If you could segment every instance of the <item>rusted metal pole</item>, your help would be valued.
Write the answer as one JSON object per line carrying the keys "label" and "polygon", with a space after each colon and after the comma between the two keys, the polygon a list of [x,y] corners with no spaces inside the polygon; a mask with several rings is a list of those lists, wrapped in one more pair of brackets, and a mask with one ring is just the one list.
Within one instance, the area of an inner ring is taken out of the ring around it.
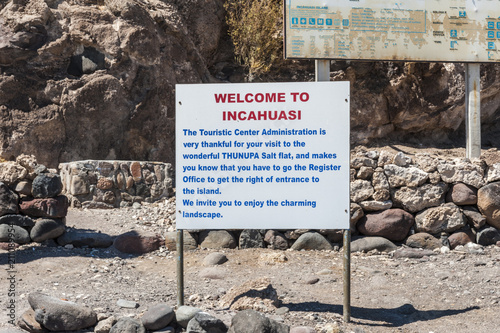
{"label": "rusted metal pole", "polygon": [[177,305],[180,306],[184,305],[184,267],[183,244],[183,230],[178,229],[177,232],[176,250],[177,252]]}
{"label": "rusted metal pole", "polygon": [[350,322],[351,312],[351,276],[351,272],[350,268],[351,262],[351,234],[350,229],[345,229],[343,237],[343,317],[345,322]]}
{"label": "rusted metal pole", "polygon": [[479,158],[481,154],[481,127],[480,96],[480,63],[470,63],[465,65],[466,72],[465,79],[465,83],[466,89],[465,93],[466,119],[466,158]]}

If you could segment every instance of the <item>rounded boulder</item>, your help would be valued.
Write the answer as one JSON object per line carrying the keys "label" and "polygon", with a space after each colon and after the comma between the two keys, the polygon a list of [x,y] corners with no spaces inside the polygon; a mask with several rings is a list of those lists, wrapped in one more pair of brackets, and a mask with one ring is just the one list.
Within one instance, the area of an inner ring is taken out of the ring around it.
{"label": "rounded boulder", "polygon": [[478,196],[477,204],[480,211],[486,218],[486,222],[490,225],[500,230],[500,182],[495,182],[482,187],[478,191],[477,198]]}
{"label": "rounded boulder", "polygon": [[401,241],[405,239],[415,221],[413,215],[401,209],[395,208],[375,213],[367,214],[358,222],[357,227],[359,232],[365,235],[372,236],[378,236],[386,238],[392,241]]}

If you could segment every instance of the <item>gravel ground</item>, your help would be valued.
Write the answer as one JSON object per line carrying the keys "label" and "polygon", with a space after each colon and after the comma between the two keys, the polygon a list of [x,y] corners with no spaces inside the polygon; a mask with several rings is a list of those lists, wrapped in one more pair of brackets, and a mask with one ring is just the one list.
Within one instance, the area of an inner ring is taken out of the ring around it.
{"label": "gravel ground", "polygon": [[[281,251],[266,249],[220,250],[229,260],[220,266],[205,267],[202,260],[215,250],[201,249],[185,252],[185,304],[198,307],[216,316],[229,325],[234,312],[220,306],[220,298],[231,288],[249,280],[268,277],[279,296],[282,306],[266,315],[291,326],[310,326],[321,332],[496,332],[500,326],[500,247],[486,247],[482,254],[453,251],[419,259],[395,258],[390,254],[372,253],[352,253],[351,299],[352,313],[350,324],[342,321],[343,299],[342,251]],[[16,252],[16,313],[18,317],[28,308],[27,297],[29,293],[37,291],[86,305],[102,313],[133,316],[139,316],[150,306],[164,301],[174,307],[177,299],[176,274],[176,253],[164,249],[140,256],[126,255],[113,249],[67,248],[48,243],[23,245]],[[68,226],[116,235],[132,230],[144,229],[162,234],[167,231],[173,231],[175,200],[171,199],[160,203],[146,204],[136,209],[132,208],[106,210],[70,209],[67,219]],[[8,321],[6,305],[9,281],[2,277],[0,284],[2,304],[2,326]],[[124,309],[115,305],[119,299],[134,300],[140,305],[135,309]],[[6,269],[7,253],[2,251],[0,261]],[[208,272],[212,278],[206,278]]]}

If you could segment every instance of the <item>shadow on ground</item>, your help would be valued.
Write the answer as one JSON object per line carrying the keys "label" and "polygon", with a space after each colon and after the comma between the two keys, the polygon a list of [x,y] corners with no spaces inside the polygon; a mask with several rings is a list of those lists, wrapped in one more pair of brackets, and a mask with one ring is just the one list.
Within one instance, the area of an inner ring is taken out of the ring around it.
{"label": "shadow on ground", "polygon": [[[428,321],[450,316],[452,316],[478,309],[478,306],[469,307],[462,309],[434,310],[417,310],[410,304],[405,304],[396,308],[381,308],[351,307],[351,322],[359,324],[369,326],[398,327],[420,321]],[[316,302],[305,302],[301,303],[289,303],[281,305],[288,308],[291,311],[330,312],[343,314],[343,306],[327,304]]]}
{"label": "shadow on ground", "polygon": [[79,256],[84,257],[107,258],[112,258],[119,257],[123,259],[140,256],[137,254],[129,254],[118,251],[114,246],[110,245],[105,247],[85,245],[83,238],[87,239],[87,242],[94,242],[105,237],[113,238],[106,234],[87,229],[70,228],[72,234],[80,234],[80,240],[73,240],[74,248],[67,248],[60,246],[53,238],[42,243],[32,243],[23,245],[20,249],[16,249],[10,253],[6,252],[0,253],[0,264],[5,264],[14,258],[16,264],[26,263],[44,258],[67,257],[72,257]]}

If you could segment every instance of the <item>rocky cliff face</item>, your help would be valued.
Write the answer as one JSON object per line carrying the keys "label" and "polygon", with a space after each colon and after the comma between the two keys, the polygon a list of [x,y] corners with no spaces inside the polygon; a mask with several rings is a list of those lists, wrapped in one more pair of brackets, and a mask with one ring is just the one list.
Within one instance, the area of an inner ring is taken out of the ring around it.
{"label": "rocky cliff face", "polygon": [[[117,159],[174,161],[175,83],[242,82],[243,76],[236,71],[224,22],[223,0],[0,0],[0,157],[9,160],[23,153],[35,155],[40,163],[55,167],[60,162],[84,159]],[[457,138],[465,142],[460,132],[464,119],[464,67],[460,64],[397,63],[393,62],[363,63],[336,62],[332,64],[331,79],[352,81],[351,113],[352,143],[370,143],[377,139],[397,138],[418,142],[442,142]],[[482,101],[484,144],[494,145],[500,101],[497,65],[484,65],[482,71]],[[292,63],[289,74],[280,73],[278,80],[295,80],[304,78],[295,76]]]}
{"label": "rocky cliff face", "polygon": [[174,88],[176,83],[198,83],[211,81],[208,67],[221,60],[221,39],[224,13],[221,0],[164,1],[100,0],[15,0],[1,2],[0,21],[0,155],[7,160],[24,152],[35,154],[41,163],[54,166],[59,162],[85,158],[155,160],[174,160]]}

